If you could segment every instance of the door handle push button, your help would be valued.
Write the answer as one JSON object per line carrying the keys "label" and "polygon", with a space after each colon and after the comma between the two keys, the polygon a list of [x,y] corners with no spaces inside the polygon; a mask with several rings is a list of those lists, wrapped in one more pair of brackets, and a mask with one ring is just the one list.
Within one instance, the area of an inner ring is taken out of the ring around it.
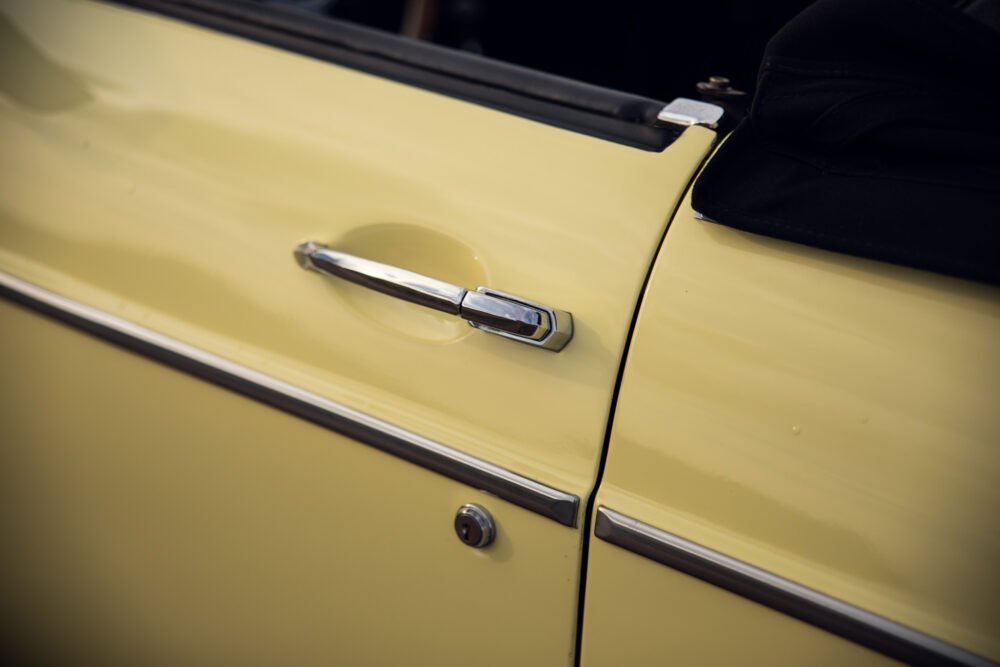
{"label": "door handle push button", "polygon": [[483,548],[487,546],[495,539],[496,529],[492,516],[481,506],[474,504],[465,504],[459,508],[455,518],[454,525],[456,533],[461,541],[468,546],[475,548]]}

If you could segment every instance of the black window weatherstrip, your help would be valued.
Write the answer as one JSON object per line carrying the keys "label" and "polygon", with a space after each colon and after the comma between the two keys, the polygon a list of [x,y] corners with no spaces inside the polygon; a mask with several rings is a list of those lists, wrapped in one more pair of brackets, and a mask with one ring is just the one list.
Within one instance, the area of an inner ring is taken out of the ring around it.
{"label": "black window weatherstrip", "polygon": [[314,423],[449,478],[489,493],[567,526],[575,527],[579,504],[578,497],[388,423],[241,365],[57,294],[0,271],[0,296],[149,358]]}
{"label": "black window weatherstrip", "polygon": [[997,667],[997,663],[893,621],[650,525],[600,505],[596,512],[595,534],[598,538],[749,599],[902,662],[919,666],[939,665],[973,667]]}
{"label": "black window weatherstrip", "polygon": [[282,6],[234,0],[106,0],[115,4],[135,7],[355,69],[562,128],[649,151],[661,151],[681,134],[683,126],[655,123],[664,102],[604,88],[408,38]]}

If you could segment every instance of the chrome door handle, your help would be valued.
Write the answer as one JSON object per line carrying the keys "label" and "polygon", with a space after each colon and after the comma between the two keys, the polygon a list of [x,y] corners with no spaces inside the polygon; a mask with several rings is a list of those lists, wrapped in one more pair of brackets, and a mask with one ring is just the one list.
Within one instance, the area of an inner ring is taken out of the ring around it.
{"label": "chrome door handle", "polygon": [[323,274],[341,278],[388,295],[464,318],[472,326],[481,330],[551,351],[560,351],[573,336],[573,322],[571,313],[555,309],[515,296],[485,287],[478,287],[475,291],[400,268],[344,253],[312,241],[308,241],[297,246],[293,254],[301,267]]}

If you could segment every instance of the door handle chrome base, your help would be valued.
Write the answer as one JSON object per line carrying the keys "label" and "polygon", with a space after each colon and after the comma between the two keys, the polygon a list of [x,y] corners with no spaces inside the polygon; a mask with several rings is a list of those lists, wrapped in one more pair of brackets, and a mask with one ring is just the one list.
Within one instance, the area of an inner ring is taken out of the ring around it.
{"label": "door handle chrome base", "polygon": [[293,254],[301,267],[326,275],[341,278],[382,293],[443,312],[460,316],[476,329],[551,351],[558,351],[564,348],[573,335],[573,321],[571,313],[555,309],[512,295],[485,287],[470,291],[463,287],[403,269],[341,252],[312,241],[308,241],[297,246]]}

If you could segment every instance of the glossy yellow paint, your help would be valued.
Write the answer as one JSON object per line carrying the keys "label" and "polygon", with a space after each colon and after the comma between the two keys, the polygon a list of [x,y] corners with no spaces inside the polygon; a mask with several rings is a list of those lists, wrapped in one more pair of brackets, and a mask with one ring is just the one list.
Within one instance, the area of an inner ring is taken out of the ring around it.
{"label": "glossy yellow paint", "polygon": [[[644,275],[671,212],[715,135],[693,127],[662,154],[628,148],[142,12],[78,0],[10,0],[0,10],[0,270],[585,498],[593,487],[616,371]],[[3,531],[9,542],[25,545],[3,565],[20,582],[11,603],[39,623],[25,631],[50,641],[55,657],[93,655],[98,662],[398,664],[467,664],[488,630],[495,664],[572,662],[582,533],[370,449],[4,306],[2,395],[5,472],[16,479]],[[484,284],[574,312],[577,334],[565,350],[555,355],[475,331],[455,320],[299,269],[292,248],[307,238],[469,287]],[[500,541],[482,554],[460,545],[450,526],[457,506],[479,498],[499,520]]]}
{"label": "glossy yellow paint", "polygon": [[636,666],[677,664],[688,667],[730,665],[781,667],[844,667],[883,667],[899,663],[834,635],[605,542],[593,539],[590,547],[588,571],[601,575],[588,577],[587,602],[581,664]]}
{"label": "glossy yellow paint", "polygon": [[[56,292],[193,344],[568,491],[586,494],[592,485],[620,354],[640,285],[670,214],[715,135],[694,127],[663,153],[651,153],[563,130],[165,18],[99,3],[65,0],[13,0],[3,4],[0,71],[0,269]],[[294,246],[308,238],[470,287],[482,283],[574,313],[576,338],[557,355],[477,332],[442,315],[305,272],[291,259]]]}
{"label": "glossy yellow paint", "polygon": [[[997,288],[803,247],[696,220],[687,201],[671,225],[644,300],[626,367],[599,502],[625,514],[995,660],[1000,659],[1000,446],[1000,292]],[[597,541],[588,572],[583,655],[585,664],[606,664],[626,636],[637,665],[678,651],[688,657],[711,638],[712,619],[747,617],[757,630],[742,640],[703,646],[723,662],[743,661],[744,651],[770,647],[776,653],[760,664],[802,664],[834,648],[835,636],[814,640],[759,606],[756,621],[738,598],[696,581]],[[701,610],[692,625],[661,623],[659,633],[633,631],[656,626],[655,619],[677,618],[687,610]],[[714,630],[725,635],[730,627],[721,619]]]}
{"label": "glossy yellow paint", "polygon": [[[573,601],[578,583],[570,565],[578,559],[579,533],[328,431],[110,345],[0,299],[4,388],[0,408],[3,478],[0,523],[5,538],[2,554],[5,654],[18,656],[22,664],[193,665],[343,665],[465,664],[488,643],[488,664],[568,664],[575,634],[575,613],[534,613],[549,601]],[[453,536],[453,512],[464,502],[479,502],[490,509],[500,529],[495,544],[483,552],[465,547]]]}

